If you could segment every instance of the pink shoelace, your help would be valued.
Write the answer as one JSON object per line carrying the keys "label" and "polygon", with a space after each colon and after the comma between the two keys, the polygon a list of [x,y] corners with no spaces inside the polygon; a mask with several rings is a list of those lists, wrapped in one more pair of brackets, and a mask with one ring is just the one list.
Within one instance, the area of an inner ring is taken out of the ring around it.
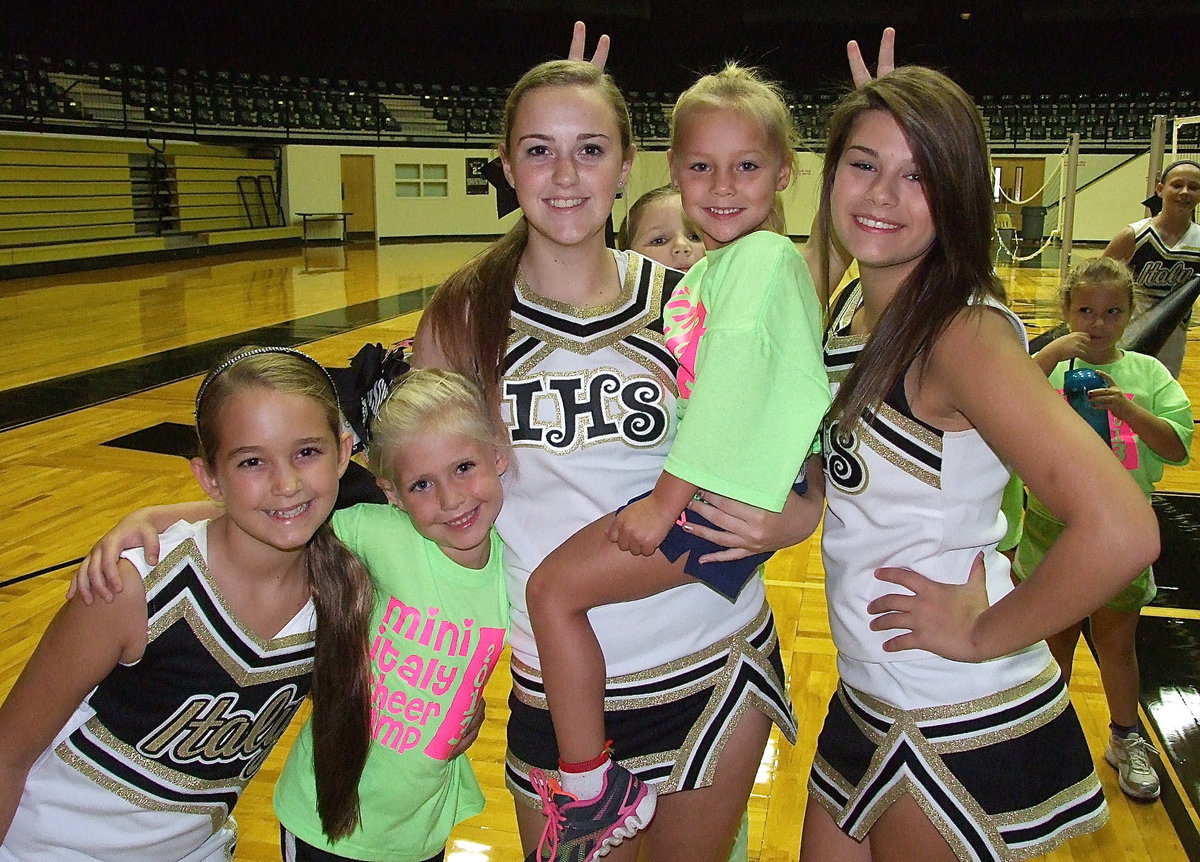
{"label": "pink shoelace", "polygon": [[566,824],[566,817],[561,811],[554,795],[566,795],[557,780],[547,775],[541,770],[530,771],[530,780],[534,789],[538,793],[543,805],[543,811],[547,819],[538,846],[538,858],[542,858],[542,851],[548,848],[550,852],[549,859],[553,860],[557,853],[559,838]]}

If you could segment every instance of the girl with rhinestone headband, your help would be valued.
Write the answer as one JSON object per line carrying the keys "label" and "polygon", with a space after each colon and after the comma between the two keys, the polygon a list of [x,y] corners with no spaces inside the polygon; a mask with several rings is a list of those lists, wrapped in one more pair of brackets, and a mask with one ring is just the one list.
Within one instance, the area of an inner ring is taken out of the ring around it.
{"label": "girl with rhinestone headband", "polygon": [[0,711],[0,859],[32,862],[63,857],[222,860],[230,858],[237,832],[230,812],[311,689],[316,695],[315,724],[325,732],[314,754],[322,774],[322,815],[333,832],[348,830],[358,819],[358,797],[338,790],[356,784],[367,750],[368,674],[362,636],[373,593],[365,568],[332,534],[328,522],[351,450],[328,373],[306,354],[284,348],[252,348],[230,355],[204,379],[195,402],[200,454],[190,464],[203,491],[224,507],[212,520],[175,522],[158,537],[161,563],[149,565],[140,549],[127,552],[119,565],[120,588],[113,601],[88,604],[76,595],[57,613]]}

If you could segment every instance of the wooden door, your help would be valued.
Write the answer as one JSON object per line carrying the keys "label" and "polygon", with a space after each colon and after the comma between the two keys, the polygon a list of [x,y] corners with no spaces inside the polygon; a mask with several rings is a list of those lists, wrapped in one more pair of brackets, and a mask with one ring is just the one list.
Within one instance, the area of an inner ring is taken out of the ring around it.
{"label": "wooden door", "polygon": [[342,210],[351,213],[346,222],[347,234],[352,237],[374,237],[376,232],[375,201],[374,155],[341,155],[341,168]]}

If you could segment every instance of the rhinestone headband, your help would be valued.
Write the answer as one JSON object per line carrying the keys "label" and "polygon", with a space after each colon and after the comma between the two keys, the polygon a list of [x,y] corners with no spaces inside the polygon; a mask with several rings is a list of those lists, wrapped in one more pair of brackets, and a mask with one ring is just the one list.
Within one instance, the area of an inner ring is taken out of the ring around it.
{"label": "rhinestone headband", "polygon": [[1159,182],[1165,182],[1166,176],[1175,168],[1184,165],[1189,165],[1200,169],[1200,162],[1190,159],[1184,158],[1169,163],[1162,171],[1159,178]]}
{"label": "rhinestone headband", "polygon": [[310,363],[319,369],[328,383],[332,393],[337,397],[337,390],[332,378],[327,369],[306,353],[288,347],[258,347],[252,349],[239,352],[226,359],[208,373],[198,389],[195,401],[195,408],[197,415],[203,397],[210,384],[235,364],[250,357],[267,354],[279,354],[295,356]]}

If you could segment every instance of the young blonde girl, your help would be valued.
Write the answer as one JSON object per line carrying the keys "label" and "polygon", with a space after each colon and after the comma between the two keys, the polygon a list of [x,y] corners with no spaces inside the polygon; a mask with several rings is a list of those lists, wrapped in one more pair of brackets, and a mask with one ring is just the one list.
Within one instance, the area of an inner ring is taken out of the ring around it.
{"label": "young blonde girl", "polygon": [[[826,338],[825,361],[835,395],[823,441],[827,509],[822,540],[830,620],[841,678],[820,735],[809,786],[801,858],[811,860],[1030,858],[1075,835],[1098,828],[1107,812],[1082,733],[1044,638],[1072,624],[1123,588],[1157,554],[1157,527],[1146,500],[1099,439],[1050,388],[1026,352],[1022,324],[1004,305],[991,265],[992,215],[989,160],[980,114],[963,90],[940,73],[911,66],[881,77],[844,98],[832,113],[822,184],[820,219],[858,263],[861,275],[835,302]],[[995,549],[1005,529],[998,509],[1011,466],[1066,527],[1038,567],[1014,590],[1007,559]]]}
{"label": "young blonde girl", "polygon": [[[1060,309],[1071,332],[1049,343],[1034,357],[1055,388],[1062,392],[1067,368],[1095,369],[1109,385],[1089,391],[1090,404],[1108,413],[1112,451],[1148,499],[1166,464],[1187,464],[1194,425],[1190,403],[1182,388],[1159,359],[1123,349],[1120,344],[1134,306],[1134,276],[1125,264],[1104,256],[1074,267],[1060,291]],[[1159,795],[1160,783],[1148,756],[1149,745],[1138,731],[1139,670],[1134,640],[1140,611],[1157,594],[1152,571],[1148,566],[1126,588],[1087,617],[1110,712],[1110,734],[1105,753],[1106,762],[1118,770],[1119,787],[1129,796],[1151,800]],[[1036,569],[1064,526],[1036,496],[1029,496],[1023,538],[1018,547],[1013,574],[1020,580]],[[1048,643],[1067,683],[1070,679],[1074,654],[1084,624],[1081,620],[1048,637]]]}
{"label": "young blonde girl", "polygon": [[[720,549],[675,524],[700,488],[778,513],[798,481],[829,398],[819,353],[820,311],[807,266],[791,240],[763,228],[776,204],[777,194],[791,183],[792,117],[777,88],[751,71],[731,64],[720,72],[703,78],[681,96],[675,108],[669,163],[685,212],[704,238],[707,256],[694,265],[666,305],[666,341],[678,362],[680,428],[652,492],[579,532],[546,559],[530,579],[526,594],[535,636],[554,650],[542,652],[542,675],[560,752],[559,786],[550,785],[544,804],[563,818],[566,841],[586,830],[597,850],[614,845],[644,824],[654,798],[635,776],[608,758],[603,713],[605,659],[586,614],[596,606],[641,599],[697,580],[734,602],[767,554],[701,564],[700,556]],[[790,714],[784,729],[794,739]]]}
{"label": "young blonde girl", "polygon": [[367,752],[369,677],[362,634],[371,600],[371,585],[361,565],[334,537],[327,522],[350,454],[332,383],[319,364],[296,350],[257,347],[232,354],[209,373],[196,396],[196,424],[201,453],[191,464],[201,488],[224,508],[210,521],[174,523],[159,538],[163,561],[151,566],[140,552],[129,552],[116,569],[121,588],[112,602],[89,605],[76,596],[55,617],[0,711],[0,837],[0,859],[28,862],[77,854],[82,858],[153,858],[220,861],[231,857],[237,830],[230,814],[242,790],[280,737],[311,687],[317,704],[312,719],[320,740],[312,753],[323,776],[316,791],[320,819],[332,834],[346,834],[358,819],[357,779]]}
{"label": "young blonde girl", "polygon": [[484,809],[484,796],[467,758],[460,756],[482,712],[483,689],[500,659],[507,629],[508,603],[504,585],[501,542],[492,526],[504,499],[500,479],[508,464],[508,448],[497,445],[497,429],[477,387],[460,375],[436,369],[417,369],[398,379],[372,421],[368,461],[390,505],[362,504],[334,513],[333,524],[338,536],[361,557],[373,577],[376,599],[366,631],[371,668],[371,745],[358,787],[363,817],[355,831],[343,836],[328,836],[316,812],[316,788],[321,776],[311,756],[316,727],[303,727],[275,788],[275,811],[281,822],[284,862],[387,859],[393,862],[441,861],[452,826]]}
{"label": "young blonde girl", "polygon": [[635,251],[666,266],[685,272],[705,254],[703,241],[694,227],[685,223],[679,191],[671,185],[665,185],[645,193],[632,205],[617,235],[617,249]]}
{"label": "young blonde girl", "polygon": [[[466,377],[437,369],[417,369],[399,378],[378,408],[370,427],[369,462],[389,505],[359,504],[333,513],[332,529],[369,569],[374,594],[366,617],[353,636],[367,663],[368,704],[362,704],[363,726],[333,737],[314,720],[302,728],[275,789],[284,862],[327,862],[387,859],[397,862],[439,862],[452,826],[482,810],[485,798],[468,761],[460,756],[473,739],[483,715],[482,692],[499,660],[506,634],[508,611],[500,542],[492,526],[503,502],[500,477],[509,463],[508,447],[497,445],[497,430],[479,389]],[[336,785],[337,795],[360,801],[345,829],[331,829],[326,816],[330,765],[319,753],[328,746],[368,749],[353,782]],[[137,542],[141,533],[196,507],[166,507],[139,510],[126,518],[98,545],[96,574],[107,568],[113,549]],[[314,700],[315,717],[329,705]],[[354,706],[334,698],[337,710]]]}

